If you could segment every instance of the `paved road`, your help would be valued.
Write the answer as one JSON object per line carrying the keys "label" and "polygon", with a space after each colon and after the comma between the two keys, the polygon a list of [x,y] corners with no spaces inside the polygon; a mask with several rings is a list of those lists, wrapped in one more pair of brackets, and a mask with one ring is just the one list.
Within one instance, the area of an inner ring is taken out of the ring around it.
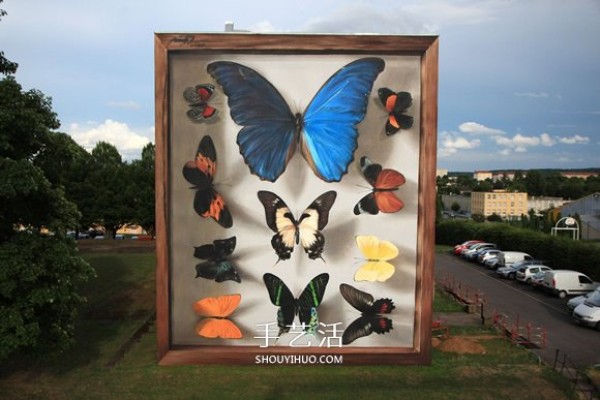
{"label": "paved road", "polygon": [[520,323],[524,325],[530,322],[535,326],[545,327],[547,331],[547,345],[545,349],[534,350],[546,363],[553,364],[557,348],[561,353],[566,353],[576,366],[583,367],[600,364],[600,332],[593,329],[579,326],[574,323],[566,307],[566,300],[551,296],[545,293],[536,291],[526,285],[516,281],[511,281],[496,277],[497,273],[477,264],[468,262],[450,254],[437,254],[435,275],[438,280],[449,273],[459,281],[469,286],[480,289],[485,294],[487,301],[485,314],[491,313],[495,310],[506,314],[513,319],[519,318]]}

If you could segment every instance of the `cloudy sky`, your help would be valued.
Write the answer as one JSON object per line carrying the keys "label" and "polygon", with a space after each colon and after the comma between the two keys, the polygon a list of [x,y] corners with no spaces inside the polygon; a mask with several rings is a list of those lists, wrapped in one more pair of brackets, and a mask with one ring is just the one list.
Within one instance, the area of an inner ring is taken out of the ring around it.
{"label": "cloudy sky", "polygon": [[600,0],[594,0],[388,0],[384,1],[308,0],[293,3],[269,0],[242,1],[238,0],[204,1],[108,0],[97,2],[66,0],[5,0],[0,6],[9,13],[0,21],[0,48],[9,59],[19,63],[17,79],[26,89],[35,88],[52,97],[54,109],[62,121],[61,130],[70,134],[83,146],[90,150],[99,139],[113,143],[127,160],[138,158],[142,147],[154,139],[153,32],[200,32],[223,31],[225,21],[235,21],[235,28],[259,32],[385,33],[390,34],[440,34],[440,75],[438,141],[438,166],[453,171],[512,168],[573,168],[600,167]]}

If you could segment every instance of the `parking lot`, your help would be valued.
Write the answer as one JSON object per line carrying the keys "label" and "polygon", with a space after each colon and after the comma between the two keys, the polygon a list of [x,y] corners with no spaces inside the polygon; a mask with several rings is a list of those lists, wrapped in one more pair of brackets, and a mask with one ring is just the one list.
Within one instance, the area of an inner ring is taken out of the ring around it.
{"label": "parking lot", "polygon": [[484,293],[487,302],[484,306],[484,313],[489,316],[495,311],[517,319],[523,324],[530,323],[535,326],[542,326],[547,332],[546,348],[534,350],[545,362],[551,364],[555,358],[557,348],[562,353],[566,353],[577,366],[583,367],[600,364],[600,332],[576,325],[566,307],[567,299],[560,299],[541,291],[534,290],[529,286],[514,280],[509,280],[498,277],[494,270],[489,269],[476,263],[471,263],[448,253],[436,255],[436,268],[435,273],[436,279],[440,280],[449,274],[464,284],[480,290]]}

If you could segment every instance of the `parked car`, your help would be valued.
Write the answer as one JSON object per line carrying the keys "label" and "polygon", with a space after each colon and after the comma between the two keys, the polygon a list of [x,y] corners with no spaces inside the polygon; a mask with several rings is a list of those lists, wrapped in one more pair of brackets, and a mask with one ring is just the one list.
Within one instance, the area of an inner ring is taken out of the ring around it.
{"label": "parked car", "polygon": [[509,251],[504,251],[498,255],[498,267],[504,267],[513,265],[515,262],[523,260],[531,260],[534,258],[528,254],[523,252]]}
{"label": "parked car", "polygon": [[493,248],[489,248],[484,250],[479,253],[477,261],[481,264],[485,264],[486,261],[493,258],[497,258],[499,253],[501,252],[501,250]]}
{"label": "parked car", "polygon": [[485,266],[493,270],[497,269],[498,267],[499,259],[498,257],[494,257],[494,258],[489,259],[484,262]]}
{"label": "parked car", "polygon": [[567,308],[572,312],[578,305],[582,303],[587,299],[593,294],[597,292],[600,292],[600,287],[597,287],[594,291],[586,293],[586,294],[579,296],[574,297],[570,299],[567,303]]}
{"label": "parked car", "polygon": [[456,255],[460,255],[462,250],[467,247],[476,243],[479,243],[484,241],[478,240],[469,240],[455,246],[454,247],[454,254]]}
{"label": "parked car", "polygon": [[495,270],[497,274],[504,278],[511,279],[516,279],[516,272],[521,268],[530,265],[543,265],[543,262],[540,260],[521,260],[514,263],[510,266],[503,267],[499,267]]}
{"label": "parked car", "polygon": [[473,257],[473,254],[480,250],[488,248],[495,248],[496,246],[495,244],[491,243],[483,242],[485,243],[477,243],[468,247],[461,252],[461,255],[463,258],[470,259]]}
{"label": "parked car", "polygon": [[540,271],[532,276],[531,280],[529,281],[529,285],[533,287],[531,288],[537,289],[541,289],[543,288],[543,284],[544,276],[546,271]]}
{"label": "parked car", "polygon": [[574,309],[572,314],[576,322],[582,325],[593,327],[600,331],[600,291],[596,290],[592,292],[592,294]]}
{"label": "parked car", "polygon": [[586,275],[577,271],[565,270],[553,270],[545,273],[543,283],[543,287],[547,290],[561,298],[565,298],[568,295],[583,294],[595,290],[595,288],[599,286],[599,283],[593,281]]}
{"label": "parked car", "polygon": [[496,247],[482,246],[478,248],[473,252],[468,252],[468,254],[464,257],[468,260],[473,262],[477,262],[480,256],[489,250],[494,249]]}
{"label": "parked car", "polygon": [[530,284],[535,274],[552,270],[553,269],[549,267],[544,265],[530,265],[519,268],[516,272],[515,276],[516,280]]}

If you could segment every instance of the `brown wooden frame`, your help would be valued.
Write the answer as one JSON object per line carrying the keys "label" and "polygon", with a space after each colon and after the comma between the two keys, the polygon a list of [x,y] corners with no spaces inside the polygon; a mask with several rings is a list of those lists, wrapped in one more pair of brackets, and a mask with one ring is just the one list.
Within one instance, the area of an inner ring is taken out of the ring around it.
{"label": "brown wooden frame", "polygon": [[344,364],[425,364],[430,362],[431,352],[432,301],[434,293],[433,283],[436,192],[437,91],[438,85],[438,38],[434,36],[359,35],[320,35],[307,34],[299,35],[277,34],[272,35],[227,33],[219,34],[178,34],[164,33],[155,35],[155,85],[156,173],[156,246],[157,257],[156,316],[158,361],[162,365],[211,363],[234,364],[254,364],[255,355],[288,354],[299,354],[298,348],[259,348],[252,346],[172,346],[170,338],[170,280],[168,235],[169,185],[168,180],[169,162],[169,53],[193,51],[215,53],[224,52],[286,54],[297,52],[307,54],[347,54],[418,55],[421,60],[421,121],[419,167],[418,202],[417,275],[415,307],[415,330],[413,348],[408,350],[396,348],[310,348],[306,353],[314,355],[329,354],[342,354]]}

